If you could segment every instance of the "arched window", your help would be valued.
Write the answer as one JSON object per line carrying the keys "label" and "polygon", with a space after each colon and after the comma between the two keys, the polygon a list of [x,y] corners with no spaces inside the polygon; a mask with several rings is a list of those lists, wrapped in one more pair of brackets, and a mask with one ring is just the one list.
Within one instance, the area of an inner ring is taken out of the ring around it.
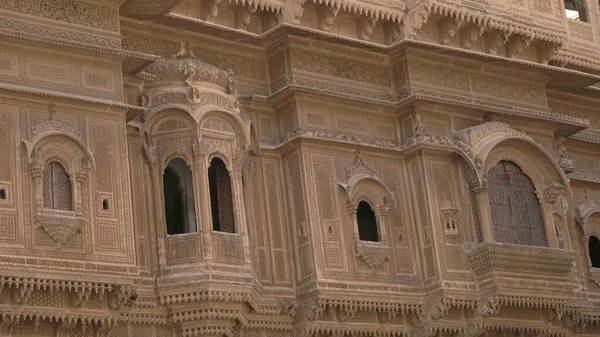
{"label": "arched window", "polygon": [[51,161],[44,167],[43,176],[43,202],[44,208],[65,211],[72,211],[72,191],[70,178],[62,165],[56,161]]}
{"label": "arched window", "polygon": [[210,193],[213,230],[231,233],[235,233],[234,217],[233,210],[233,200],[231,180],[229,173],[224,162],[219,158],[215,157],[211,161],[208,171],[209,185]]}
{"label": "arched window", "polygon": [[541,207],[532,182],[522,171],[520,167],[509,161],[501,161],[488,171],[488,179],[489,197],[494,235],[496,242],[535,246],[547,246],[544,222]]}
{"label": "arched window", "polygon": [[565,13],[567,18],[584,22],[588,22],[587,16],[587,12],[585,4],[585,0],[564,0],[565,8]]}
{"label": "arched window", "polygon": [[196,231],[196,220],[192,173],[190,168],[185,161],[179,158],[175,158],[170,161],[164,171],[163,179],[164,202],[167,233],[170,235],[176,234],[191,233]]}
{"label": "arched window", "polygon": [[600,268],[600,240],[595,236],[590,236],[588,245],[589,251],[590,260],[593,268]]}
{"label": "arched window", "polygon": [[358,205],[356,216],[357,216],[358,229],[359,233],[359,239],[362,241],[372,241],[376,242],[379,241],[379,238],[377,226],[376,216],[369,203],[361,200]]}

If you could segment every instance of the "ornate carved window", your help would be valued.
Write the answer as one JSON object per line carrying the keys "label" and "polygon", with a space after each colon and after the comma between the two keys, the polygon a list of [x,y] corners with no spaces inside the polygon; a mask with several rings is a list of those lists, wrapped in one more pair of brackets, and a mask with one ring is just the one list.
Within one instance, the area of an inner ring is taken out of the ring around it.
{"label": "ornate carved window", "polygon": [[208,172],[212,216],[213,230],[231,233],[235,233],[234,217],[233,212],[233,198],[231,180],[230,175],[223,160],[216,157],[211,160]]}
{"label": "ornate carved window", "polygon": [[585,4],[585,0],[564,0],[565,8],[565,13],[567,18],[579,21],[588,22],[587,15],[587,10]]}
{"label": "ornate carved window", "polygon": [[51,161],[44,167],[43,174],[43,208],[66,211],[73,211],[72,198],[72,192],[71,179],[60,162],[55,161]]}
{"label": "ornate carved window", "polygon": [[356,214],[359,234],[359,239],[362,241],[371,241],[375,242],[379,241],[379,238],[375,213],[371,207],[370,204],[364,201],[359,202]]}
{"label": "ornate carved window", "polygon": [[536,195],[533,183],[522,171],[520,167],[509,161],[501,161],[488,171],[488,186],[494,236],[497,242],[534,246],[547,246],[545,227],[540,203]]}
{"label": "ornate carved window", "polygon": [[600,240],[595,236],[591,236],[590,235],[588,244],[589,254],[590,260],[593,268],[600,268]]}
{"label": "ornate carved window", "polygon": [[185,161],[179,158],[175,158],[169,162],[163,173],[164,204],[167,233],[170,235],[176,234],[191,233],[196,231],[196,221],[194,195],[192,173],[190,168]]}

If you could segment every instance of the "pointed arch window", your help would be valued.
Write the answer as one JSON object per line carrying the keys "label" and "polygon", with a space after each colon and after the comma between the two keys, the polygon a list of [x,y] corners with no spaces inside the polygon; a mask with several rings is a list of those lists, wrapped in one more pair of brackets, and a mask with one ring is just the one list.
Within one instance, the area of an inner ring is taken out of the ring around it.
{"label": "pointed arch window", "polygon": [[233,199],[231,179],[230,175],[223,160],[217,157],[216,157],[211,160],[208,172],[209,185],[210,193],[213,230],[231,233],[235,233],[235,229],[233,209]]}
{"label": "pointed arch window", "polygon": [[62,164],[56,161],[51,161],[44,167],[43,174],[43,202],[44,208],[65,211],[73,211],[72,198],[72,186],[70,177],[62,165]]}
{"label": "pointed arch window", "polygon": [[184,160],[176,157],[169,162],[163,173],[163,186],[165,214],[167,233],[170,235],[196,232],[196,219],[192,172],[190,168]]}
{"label": "pointed arch window", "polygon": [[488,171],[488,186],[494,236],[497,242],[534,246],[547,246],[547,242],[541,206],[535,192],[535,188],[529,177],[523,173],[520,167],[511,161],[501,161]]}
{"label": "pointed arch window", "polygon": [[600,268],[600,239],[596,236],[591,236],[590,235],[588,244],[590,260],[593,268]]}
{"label": "pointed arch window", "polygon": [[362,241],[368,241],[377,242],[379,241],[379,237],[376,218],[375,213],[369,203],[365,201],[359,202],[356,214],[359,234],[359,239]]}

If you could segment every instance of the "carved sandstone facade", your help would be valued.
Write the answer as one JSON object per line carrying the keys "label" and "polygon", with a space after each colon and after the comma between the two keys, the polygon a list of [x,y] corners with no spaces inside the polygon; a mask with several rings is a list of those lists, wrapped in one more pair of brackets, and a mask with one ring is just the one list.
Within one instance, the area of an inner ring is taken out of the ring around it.
{"label": "carved sandstone facade", "polygon": [[177,336],[240,337],[556,337],[600,335],[600,55],[600,8],[595,0],[422,0],[418,1],[354,0],[0,0],[0,337],[173,337]]}

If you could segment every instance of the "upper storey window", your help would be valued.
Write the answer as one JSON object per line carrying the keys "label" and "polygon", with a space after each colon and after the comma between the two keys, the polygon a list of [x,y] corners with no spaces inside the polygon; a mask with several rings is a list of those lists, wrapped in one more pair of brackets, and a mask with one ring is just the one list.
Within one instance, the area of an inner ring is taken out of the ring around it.
{"label": "upper storey window", "polygon": [[44,208],[65,211],[72,211],[72,194],[70,177],[61,164],[56,161],[51,161],[44,167],[43,176],[43,200]]}
{"label": "upper storey window", "polygon": [[163,186],[166,226],[168,235],[196,232],[196,221],[194,195],[192,173],[190,168],[185,161],[179,158],[175,158],[169,162],[163,173]]}
{"label": "upper storey window", "polygon": [[600,268],[600,240],[595,236],[590,236],[588,245],[589,251],[590,260],[593,268]]}
{"label": "upper storey window", "polygon": [[230,175],[223,160],[216,157],[211,160],[208,172],[212,216],[213,230],[231,233],[235,233],[234,217],[233,210],[233,198],[231,180]]}
{"label": "upper storey window", "polygon": [[586,0],[565,0],[565,13],[567,18],[580,21],[588,22],[587,16],[587,12],[586,7],[584,1]]}
{"label": "upper storey window", "polygon": [[379,237],[378,233],[376,217],[374,212],[369,203],[362,201],[358,204],[357,212],[356,213],[358,226],[359,236],[360,241],[371,241],[375,242],[379,241]]}
{"label": "upper storey window", "polygon": [[488,171],[488,186],[494,235],[496,242],[535,246],[547,246],[544,221],[540,204],[535,192],[534,186],[532,182],[515,163],[508,161],[501,161]]}

